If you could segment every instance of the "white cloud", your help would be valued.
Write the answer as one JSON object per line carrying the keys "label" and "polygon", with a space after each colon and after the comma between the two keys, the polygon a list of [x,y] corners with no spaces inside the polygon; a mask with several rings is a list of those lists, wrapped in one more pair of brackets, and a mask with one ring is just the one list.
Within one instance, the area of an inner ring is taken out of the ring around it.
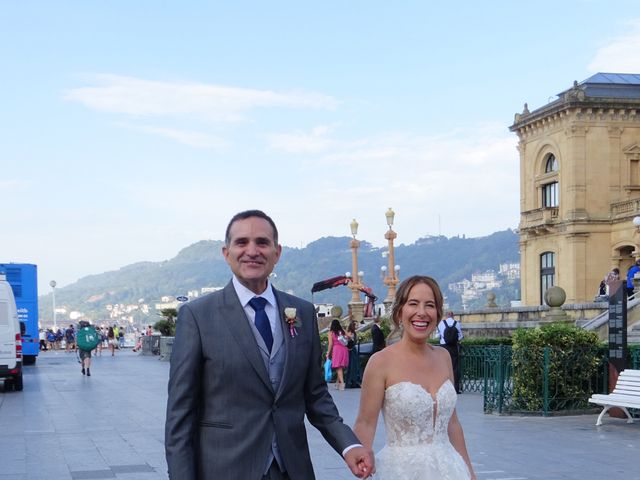
{"label": "white cloud", "polygon": [[[459,174],[461,170],[481,174],[483,170],[504,165],[505,156],[512,158],[517,157],[515,150],[516,138],[504,130],[503,125],[483,124],[472,129],[456,131],[445,134],[427,136],[407,133],[397,133],[379,134],[374,137],[353,139],[347,141],[331,138],[327,135],[322,135],[324,149],[308,149],[310,159],[305,168],[312,168],[316,165],[320,165],[324,168],[358,170],[365,177],[380,178],[383,173],[386,177],[409,171],[417,172],[428,170],[432,176],[435,172],[455,170]],[[279,146],[284,153],[301,153],[292,147],[296,142],[277,144],[273,142],[269,145],[275,149]],[[282,134],[277,138],[301,139],[316,138],[313,134]]]}
{"label": "white cloud", "polygon": [[132,130],[140,131],[169,138],[192,147],[219,150],[223,149],[229,146],[228,142],[224,138],[214,135],[198,132],[163,127],[145,126],[140,126],[124,123],[116,123],[116,125]]}
{"label": "white cloud", "polygon": [[331,132],[332,128],[327,126],[319,126],[314,128],[309,132],[298,131],[293,133],[270,134],[264,135],[270,149],[292,154],[301,153],[319,153],[326,150],[336,143],[326,136]]}
{"label": "white cloud", "polygon": [[135,116],[190,116],[212,121],[237,122],[243,119],[244,112],[256,108],[276,108],[334,109],[337,104],[336,100],[329,96],[317,93],[300,91],[278,92],[201,83],[156,81],[124,76],[106,74],[90,78],[95,85],[70,89],[64,92],[63,99],[79,102],[87,107],[101,112],[125,114]]}
{"label": "white cloud", "polygon": [[598,49],[594,57],[588,66],[589,71],[594,72],[629,73],[636,73],[640,72],[640,19],[634,19],[625,24],[626,31],[618,36],[612,39]]}
{"label": "white cloud", "polygon": [[[410,134],[389,134],[349,141],[324,139],[332,147],[316,155],[310,155],[300,167],[307,178],[313,178],[313,188],[300,186],[307,201],[290,206],[286,215],[296,218],[295,227],[289,232],[283,225],[283,242],[295,238],[295,245],[327,235],[348,234],[348,223],[354,215],[362,225],[359,237],[379,246],[383,245],[384,212],[391,206],[397,213],[402,242],[411,243],[417,238],[430,234],[454,235],[462,232],[472,236],[490,234],[498,229],[515,228],[519,220],[519,157],[516,149],[517,139],[500,125],[478,125],[475,129],[455,131],[445,135],[425,136]],[[322,205],[322,212],[314,208],[314,215],[308,215],[310,205]]]}

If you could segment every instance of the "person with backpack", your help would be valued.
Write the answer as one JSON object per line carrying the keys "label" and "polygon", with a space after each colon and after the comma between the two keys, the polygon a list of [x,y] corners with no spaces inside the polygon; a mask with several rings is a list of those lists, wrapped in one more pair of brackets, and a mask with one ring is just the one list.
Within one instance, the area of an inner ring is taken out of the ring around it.
{"label": "person with backpack", "polygon": [[101,341],[101,336],[89,322],[85,321],[81,321],[79,324],[79,328],[76,337],[77,346],[80,359],[82,366],[81,373],[84,375],[91,376],[90,370],[91,362],[91,351],[96,348]]}
{"label": "person with backpack", "polygon": [[448,311],[445,318],[438,324],[437,329],[438,335],[440,339],[440,345],[448,351],[451,357],[453,371],[454,373],[454,383],[455,389],[458,394],[461,393],[460,386],[460,346],[459,344],[463,337],[460,322],[454,319],[452,311]]}

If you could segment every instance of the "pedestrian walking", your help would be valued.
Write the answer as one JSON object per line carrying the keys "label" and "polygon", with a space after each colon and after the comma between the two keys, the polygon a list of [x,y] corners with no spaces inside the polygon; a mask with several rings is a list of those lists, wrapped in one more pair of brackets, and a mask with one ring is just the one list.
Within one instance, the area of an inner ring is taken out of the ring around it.
{"label": "pedestrian walking", "polygon": [[460,342],[463,337],[463,335],[460,322],[454,319],[454,315],[452,311],[448,311],[445,317],[438,325],[437,330],[440,340],[440,345],[444,347],[449,353],[451,357],[452,364],[454,375],[454,385],[457,393],[461,393],[460,382]]}

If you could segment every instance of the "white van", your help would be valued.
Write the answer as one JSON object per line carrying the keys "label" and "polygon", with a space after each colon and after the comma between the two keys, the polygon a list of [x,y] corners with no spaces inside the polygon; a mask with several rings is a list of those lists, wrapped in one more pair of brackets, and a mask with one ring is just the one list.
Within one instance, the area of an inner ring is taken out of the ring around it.
{"label": "white van", "polygon": [[10,285],[6,280],[5,274],[0,272],[0,379],[4,379],[4,390],[7,391],[13,387],[17,392],[23,390],[22,360],[22,341],[20,325],[18,318],[14,295]]}

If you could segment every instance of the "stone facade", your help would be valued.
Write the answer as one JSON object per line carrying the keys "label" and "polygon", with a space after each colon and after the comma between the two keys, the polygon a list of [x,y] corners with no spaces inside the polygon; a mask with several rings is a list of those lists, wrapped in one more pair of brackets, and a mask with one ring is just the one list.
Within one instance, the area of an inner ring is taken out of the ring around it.
{"label": "stone facade", "polygon": [[[550,309],[546,306],[539,305],[530,307],[490,308],[466,312],[454,312],[455,318],[462,322],[463,332],[466,338],[493,338],[510,336],[517,328],[533,328],[548,323],[547,315]],[[581,325],[608,311],[608,302],[593,302],[577,305],[565,305],[561,308],[567,318],[566,320],[577,325]],[[601,338],[606,338],[607,324],[599,325],[598,332],[602,331]]]}
{"label": "stone facade", "polygon": [[632,219],[640,214],[640,80],[640,75],[599,73],[559,94],[558,99],[530,113],[526,104],[523,113],[515,115],[515,123],[509,128],[519,137],[521,195],[520,204],[521,296],[524,307],[543,304],[545,286],[558,285],[566,291],[566,304],[577,304],[594,301],[600,281],[611,268],[618,267],[623,276],[637,254],[640,238]]}

